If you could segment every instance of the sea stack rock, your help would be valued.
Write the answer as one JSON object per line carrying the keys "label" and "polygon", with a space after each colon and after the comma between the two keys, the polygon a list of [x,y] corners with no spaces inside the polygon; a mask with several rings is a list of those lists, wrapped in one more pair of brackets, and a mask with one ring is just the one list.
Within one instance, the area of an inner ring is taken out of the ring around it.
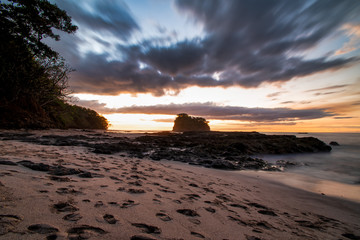
{"label": "sea stack rock", "polygon": [[208,124],[209,123],[206,119],[199,117],[192,117],[185,113],[180,113],[175,120],[174,123],[173,131],[178,132],[197,131],[210,131],[210,128]]}
{"label": "sea stack rock", "polygon": [[335,141],[331,141],[329,144],[332,146],[339,146],[340,144]]}

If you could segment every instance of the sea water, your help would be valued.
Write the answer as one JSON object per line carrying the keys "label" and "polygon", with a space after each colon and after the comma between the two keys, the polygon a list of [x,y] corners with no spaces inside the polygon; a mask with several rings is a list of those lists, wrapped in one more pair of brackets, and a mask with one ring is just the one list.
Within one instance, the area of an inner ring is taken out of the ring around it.
{"label": "sea water", "polygon": [[304,154],[305,153],[297,154],[267,155],[258,155],[263,159],[271,163],[274,163],[278,160],[285,160],[296,163],[296,166],[286,168],[284,171],[305,175],[321,179],[334,181],[349,184],[360,184],[360,133],[309,133],[305,134],[287,133],[266,133],[270,134],[296,135],[298,137],[314,137],[319,139],[328,144],[332,141],[339,143],[339,146],[331,146],[332,148],[331,152]]}

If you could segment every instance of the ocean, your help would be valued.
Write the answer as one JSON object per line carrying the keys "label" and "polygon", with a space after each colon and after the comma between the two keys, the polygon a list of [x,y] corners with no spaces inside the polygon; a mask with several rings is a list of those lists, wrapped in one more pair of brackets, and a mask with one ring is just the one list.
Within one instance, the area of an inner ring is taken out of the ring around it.
{"label": "ocean", "polygon": [[278,160],[285,160],[297,163],[296,166],[285,168],[283,172],[266,172],[242,171],[242,174],[265,178],[272,181],[277,182],[293,187],[320,194],[360,203],[360,133],[309,133],[305,134],[293,133],[264,133],[268,134],[295,135],[298,137],[315,137],[323,141],[328,144],[332,141],[339,143],[339,146],[332,146],[332,151],[327,153],[295,154],[269,155],[259,155],[257,156],[271,163],[275,163]]}
{"label": "ocean", "polygon": [[298,166],[296,166],[285,169],[285,171],[309,176],[321,179],[334,181],[349,184],[360,184],[360,133],[310,133],[306,134],[288,133],[265,133],[268,134],[296,135],[298,137],[315,137],[328,144],[332,141],[338,142],[340,146],[331,146],[333,151],[326,153],[296,154],[274,155],[258,155],[263,159],[274,164],[277,160],[286,160],[298,163]]}
{"label": "ocean", "polygon": [[[284,133],[264,132],[264,134],[275,135],[295,135],[298,137],[314,137],[319,139],[328,144],[332,141],[338,142],[339,146],[332,146],[332,151],[324,153],[312,153],[269,155],[256,155],[260,158],[274,164],[277,160],[285,160],[296,163],[296,166],[285,168],[283,172],[265,172],[248,170],[242,171],[238,173],[253,176],[260,176],[270,180],[308,191],[329,195],[353,201],[360,202],[360,133],[290,133],[292,132]],[[141,134],[159,131],[115,131],[110,132]]]}

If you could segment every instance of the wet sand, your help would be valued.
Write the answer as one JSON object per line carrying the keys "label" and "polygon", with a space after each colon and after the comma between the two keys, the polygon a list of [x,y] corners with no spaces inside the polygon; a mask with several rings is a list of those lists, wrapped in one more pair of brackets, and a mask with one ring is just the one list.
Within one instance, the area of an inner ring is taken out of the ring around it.
{"label": "wet sand", "polygon": [[248,170],[246,171],[241,171],[240,174],[245,176],[261,178],[265,181],[271,181],[289,186],[295,188],[323,195],[326,195],[338,198],[341,200],[352,201],[360,204],[360,184],[349,184],[317,178],[292,172],[280,172],[258,171],[254,171]]}
{"label": "wet sand", "polygon": [[177,162],[161,161],[131,157],[121,154],[106,155],[93,153],[87,148],[79,146],[47,146],[11,140],[0,142],[0,235],[0,239],[233,239],[360,239],[360,204],[318,193],[314,193],[284,185],[255,173],[242,173],[192,166]]}

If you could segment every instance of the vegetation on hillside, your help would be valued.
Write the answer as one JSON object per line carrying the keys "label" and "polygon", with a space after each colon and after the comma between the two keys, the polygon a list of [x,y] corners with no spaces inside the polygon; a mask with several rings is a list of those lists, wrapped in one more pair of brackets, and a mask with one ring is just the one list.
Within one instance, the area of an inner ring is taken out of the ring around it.
{"label": "vegetation on hillside", "polygon": [[210,131],[210,128],[208,124],[209,123],[206,119],[199,117],[192,117],[185,113],[180,113],[175,120],[174,123],[173,131],[179,132],[194,131]]}
{"label": "vegetation on hillside", "polygon": [[60,40],[60,36],[54,33],[54,29],[73,34],[78,28],[71,23],[71,19],[64,10],[59,9],[56,5],[44,0],[9,0],[5,3],[0,2],[0,88],[0,128],[45,128],[49,127],[62,128],[97,128],[106,129],[108,124],[105,119],[92,110],[66,104],[66,98],[69,93],[68,88],[68,75],[72,70],[58,54],[48,46],[42,42],[42,39],[49,37],[57,41]]}

